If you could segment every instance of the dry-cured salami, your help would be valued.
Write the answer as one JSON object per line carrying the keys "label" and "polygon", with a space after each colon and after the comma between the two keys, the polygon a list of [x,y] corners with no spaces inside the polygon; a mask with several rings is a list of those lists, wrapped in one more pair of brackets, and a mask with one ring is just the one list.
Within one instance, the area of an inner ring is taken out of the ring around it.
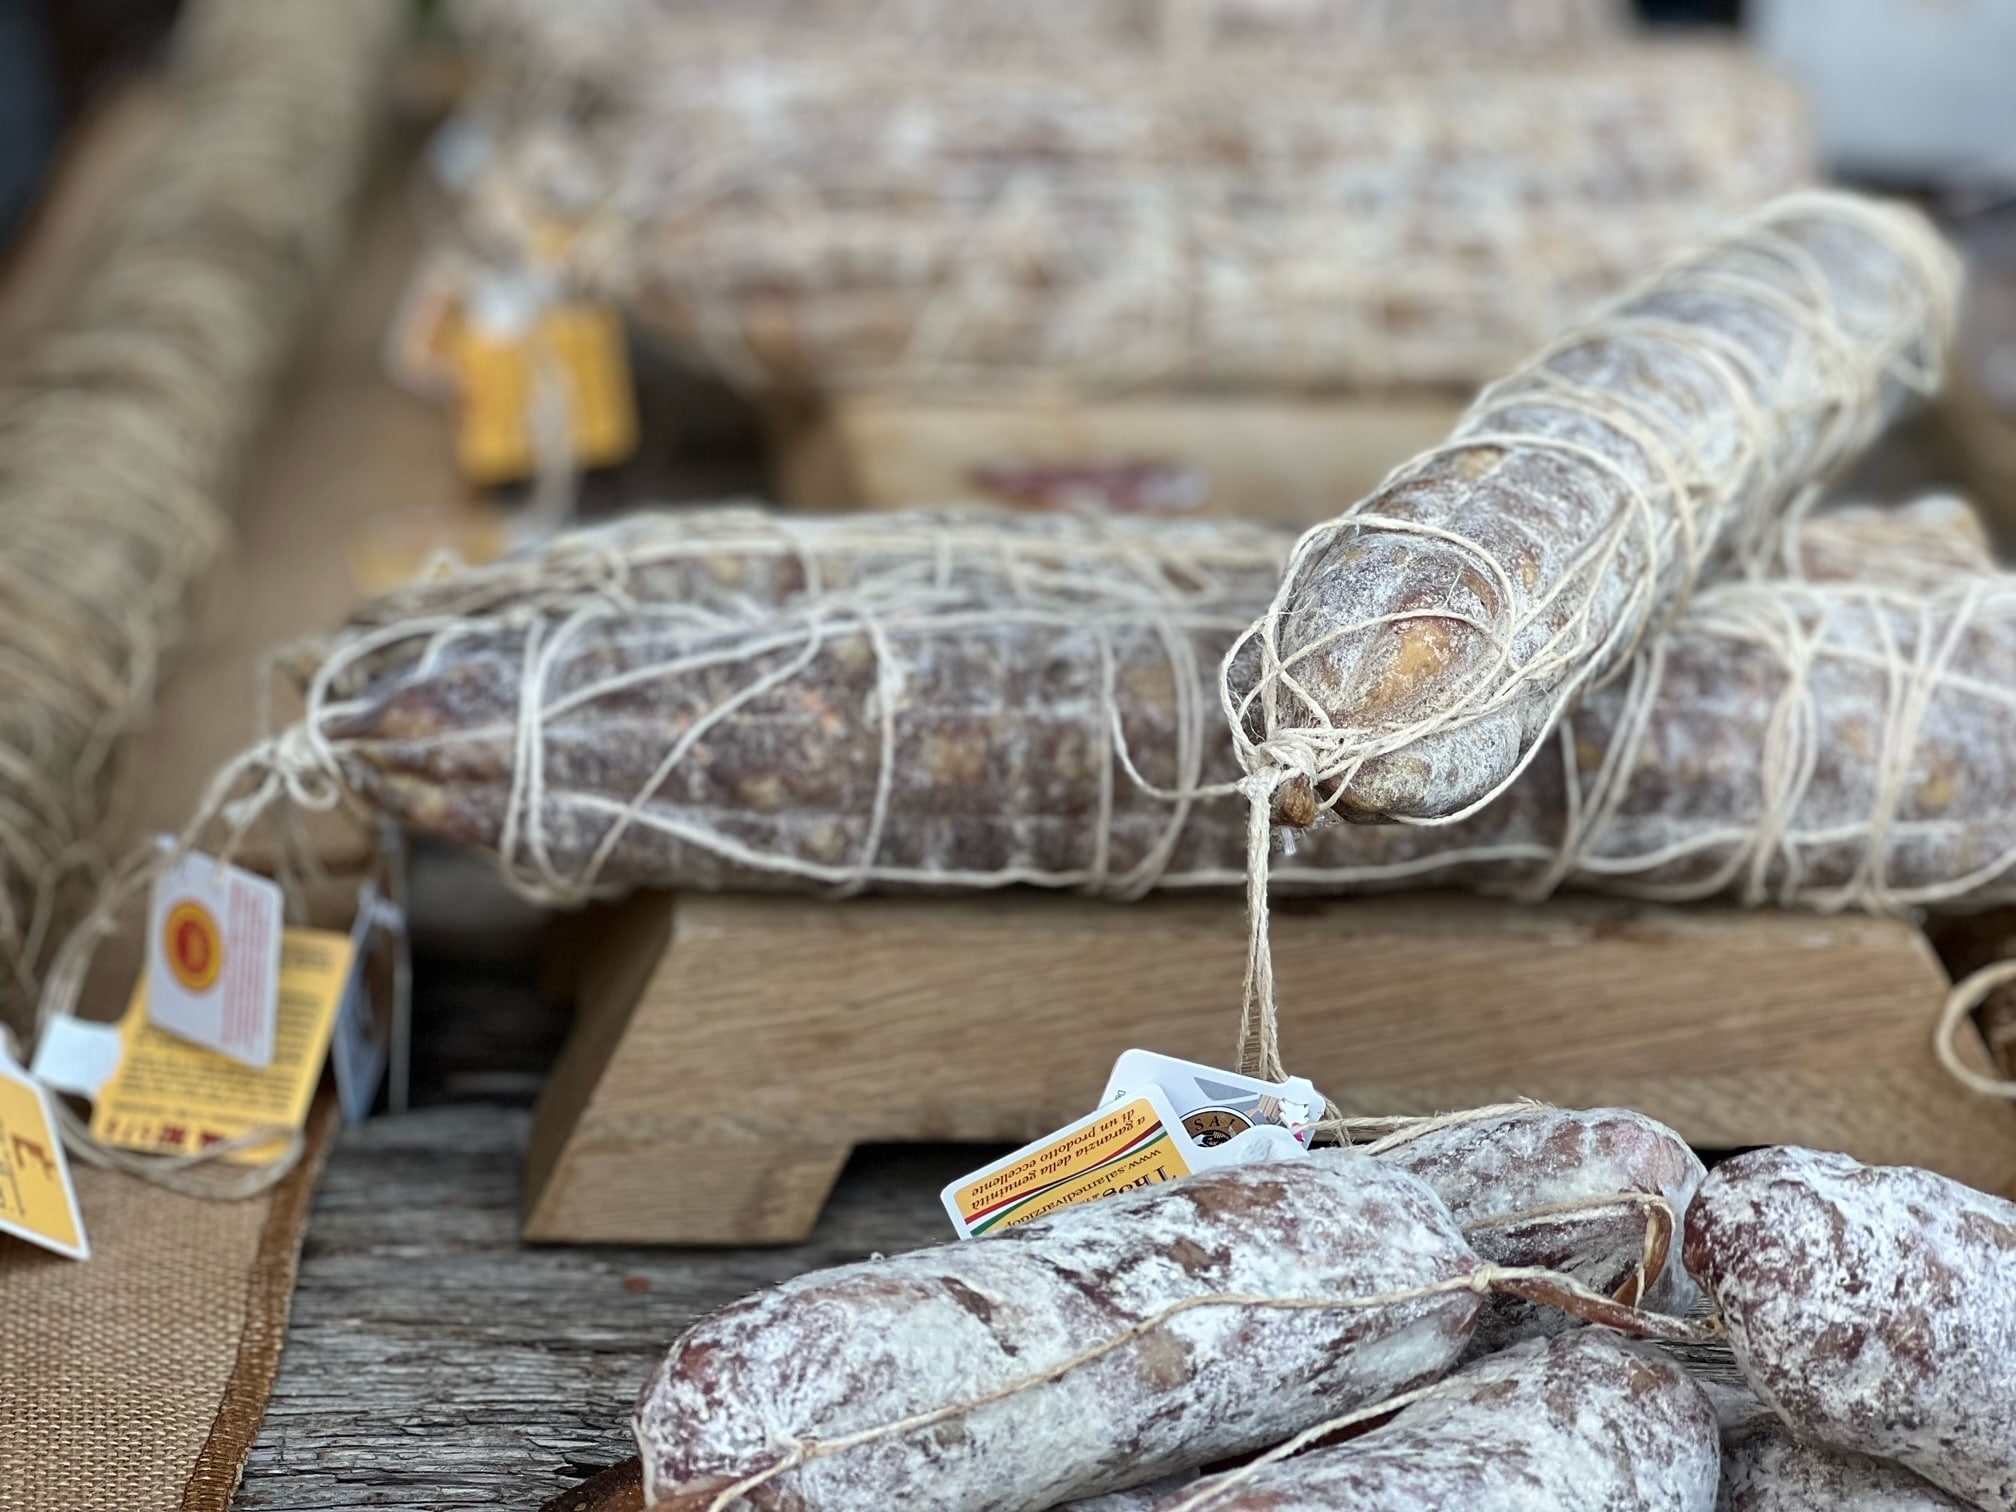
{"label": "dry-cured salami", "polygon": [[[1498,44],[1372,62],[1330,45],[1213,49],[1208,67],[1076,45],[1067,68],[1027,49],[954,47],[920,68],[915,43],[870,25],[804,43],[772,27],[695,25],[632,28],[594,55],[598,77],[579,108],[483,115],[489,146],[461,201],[471,241],[560,268],[748,387],[949,391],[1033,379],[1043,386],[1472,386],[1495,377],[1674,248],[1816,176],[1811,128],[1798,91],[1738,47],[1617,45],[1503,57]],[[561,104],[551,79],[565,44],[538,49],[537,102]],[[1081,6],[1021,6],[1025,41],[1037,15],[1078,18]],[[1169,11],[1203,16],[1210,7],[1172,0]],[[572,23],[578,5],[539,10]],[[1435,9],[1382,4],[1393,17]]]}
{"label": "dry-cured salami", "polygon": [[1689,1210],[1684,1259],[1722,1313],[1735,1354],[1754,1390],[1796,1433],[1838,1447],[1897,1461],[1964,1500],[1989,1508],[2016,1507],[2016,1205],[1920,1169],[1866,1166],[1845,1156],[1787,1147],[1745,1153],[1712,1171]]}
{"label": "dry-cured salami", "polygon": [[[1129,896],[1151,887],[1237,886],[1245,880],[1245,820],[1235,799],[1167,795],[1226,784],[1239,773],[1212,691],[1213,669],[1272,584],[1284,537],[1266,531],[964,516],[785,522],[743,513],[653,516],[382,601],[322,649],[306,728],[279,748],[324,762],[323,775],[415,829],[492,850],[522,889],[566,900],[633,887],[961,888],[1023,882]],[[1890,909],[1993,900],[2016,890],[2016,579],[1937,565],[1983,559],[1961,516],[1927,510],[1802,526],[1812,581],[1729,582],[1710,589],[1614,683],[1596,691],[1517,785],[1473,818],[1445,826],[1325,826],[1274,866],[1278,888],[1344,892],[1440,881],[1535,896],[1563,885],[1678,899],[1733,894],[1747,901]]]}
{"label": "dry-cured salami", "polygon": [[1502,1291],[1572,1307],[1582,1316],[1678,1338],[1689,1331],[1547,1276],[1490,1266],[1471,1249],[1444,1204],[1416,1177],[1347,1151],[1327,1151],[1268,1165],[1223,1168],[1075,1206],[964,1243],[807,1275],[721,1311],[680,1338],[643,1392],[635,1424],[648,1492],[672,1512],[735,1504],[760,1512],[867,1512],[899,1505],[909,1512],[1030,1512],[1262,1449],[1324,1421],[1437,1379],[1466,1346],[1486,1294]]}
{"label": "dry-cured salami", "polygon": [[[1699,1294],[1680,1261],[1679,1226],[1706,1171],[1684,1140],[1658,1122],[1624,1109],[1567,1110],[1535,1106],[1474,1119],[1433,1120],[1369,1145],[1365,1153],[1420,1177],[1445,1201],[1478,1252],[1495,1263],[1563,1271],[1598,1291],[1615,1293],[1652,1310],[1683,1315]],[[1573,1321],[1554,1309],[1504,1297],[1492,1299],[1472,1348],[1485,1353],[1515,1339],[1570,1327]]]}
{"label": "dry-cured salami", "polygon": [[1776,1420],[1768,1417],[1725,1434],[1717,1512],[1886,1512],[1966,1512],[1969,1506],[1900,1465],[1798,1438]]}
{"label": "dry-cured salami", "polygon": [[[1316,781],[1324,803],[1360,819],[1443,819],[1463,813],[1502,789],[1585,690],[1615,673],[1726,557],[1770,530],[1777,513],[1856,452],[1906,396],[1935,386],[1959,285],[1955,257],[1916,212],[1843,194],[1792,195],[1671,265],[1479,397],[1444,444],[1395,472],[1375,493],[1299,542],[1274,603],[1253,629],[1258,665],[1232,670],[1247,770]],[[1278,821],[1308,823],[1297,804],[1279,803]]]}
{"label": "dry-cured salami", "polygon": [[1717,1427],[1713,1411],[1699,1389],[1678,1366],[1623,1345],[1606,1333],[1587,1330],[1521,1344],[1477,1362],[1423,1395],[1385,1425],[1335,1448],[1318,1449],[1243,1473],[1232,1471],[1164,1501],[1159,1512],[1411,1512],[1455,1508],[1476,1512],[1713,1512],[1718,1475]]}
{"label": "dry-cured salami", "polygon": [[[677,1342],[643,1394],[636,1425],[649,1493],[696,1512],[726,1488],[789,1464],[793,1446],[830,1441],[994,1394],[1135,1330],[1178,1305],[1219,1296],[1317,1302],[1461,1282],[1480,1264],[1441,1203],[1413,1177],[1368,1162],[1309,1159],[1216,1171],[1079,1206],[977,1240],[808,1275],[735,1305],[696,1326]],[[948,1419],[809,1460],[747,1489],[746,1506],[778,1512],[991,1509],[1030,1512],[1267,1446],[1331,1414],[1433,1380],[1459,1356],[1482,1303],[1471,1291],[1457,1290],[1369,1309],[1274,1309],[1237,1303],[1196,1305],[1081,1367]]]}

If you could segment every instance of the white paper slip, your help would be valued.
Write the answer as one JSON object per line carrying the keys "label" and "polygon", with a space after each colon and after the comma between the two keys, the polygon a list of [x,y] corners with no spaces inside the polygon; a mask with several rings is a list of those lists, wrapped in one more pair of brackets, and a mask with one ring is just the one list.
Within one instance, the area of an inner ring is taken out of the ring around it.
{"label": "white paper slip", "polygon": [[283,897],[277,883],[197,852],[178,858],[156,880],[151,893],[146,975],[148,1016],[157,1027],[255,1068],[269,1067],[274,1055],[281,959]]}
{"label": "white paper slip", "polygon": [[1277,1083],[1140,1049],[1129,1049],[1118,1058],[1101,1097],[1101,1106],[1148,1086],[1160,1086],[1176,1110],[1187,1135],[1204,1146],[1222,1144],[1260,1125],[1286,1128],[1305,1149],[1324,1101],[1307,1079],[1293,1078]]}
{"label": "white paper slip", "polygon": [[31,1067],[33,1075],[47,1087],[94,1101],[121,1064],[126,1044],[119,1023],[97,1023],[66,1015],[55,1015],[44,1024]]}

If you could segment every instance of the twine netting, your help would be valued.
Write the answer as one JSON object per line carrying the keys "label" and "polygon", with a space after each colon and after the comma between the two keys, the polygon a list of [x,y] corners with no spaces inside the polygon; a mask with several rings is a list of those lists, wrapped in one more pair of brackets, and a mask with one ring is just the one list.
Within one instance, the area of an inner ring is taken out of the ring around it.
{"label": "twine netting", "polygon": [[1345,58],[1322,46],[1230,52],[1191,65],[1084,49],[1063,69],[1051,59],[951,50],[920,67],[915,48],[883,35],[840,29],[806,41],[770,27],[693,25],[621,32],[593,83],[519,81],[510,99],[471,111],[492,145],[463,198],[462,233],[494,261],[553,269],[577,286],[616,298],[734,380],[752,387],[1070,387],[1147,384],[1309,386],[1471,385],[1497,375],[1672,248],[1814,176],[1804,109],[1791,89],[1733,50],[1634,45],[1531,57]]}
{"label": "twine netting", "polygon": [[198,0],[181,23],[166,113],[127,187],[84,252],[72,293],[8,361],[0,378],[0,1021],[26,1029],[43,964],[102,859],[98,845],[118,743],[150,706],[164,650],[176,637],[190,591],[226,544],[231,483],[268,401],[317,278],[335,251],[370,134],[372,104],[396,13],[390,3],[320,4],[313,0]]}
{"label": "twine netting", "polygon": [[1956,256],[1916,212],[1838,192],[1791,195],[1677,259],[1478,398],[1446,443],[1397,469],[1372,495],[1299,541],[1278,593],[1247,639],[1256,660],[1229,661],[1225,708],[1257,794],[1296,787],[1304,811],[1274,817],[1306,825],[1317,807],[1401,822],[1446,823],[1476,812],[1510,785],[1583,691],[1619,673],[1704,579],[1753,551],[1780,513],[1860,451],[1902,403],[1937,387],[1960,277]]}

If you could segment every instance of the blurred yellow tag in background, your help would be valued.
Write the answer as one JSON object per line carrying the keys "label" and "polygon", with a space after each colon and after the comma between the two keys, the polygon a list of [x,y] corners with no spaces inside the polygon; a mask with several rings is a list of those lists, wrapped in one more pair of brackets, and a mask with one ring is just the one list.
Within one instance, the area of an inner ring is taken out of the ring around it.
{"label": "blurred yellow tag in background", "polygon": [[540,309],[524,332],[496,328],[479,319],[463,319],[451,329],[459,408],[456,455],[465,477],[484,485],[528,478],[538,471],[541,405],[564,410],[564,432],[570,460],[575,467],[600,467],[622,461],[634,452],[639,438],[636,404],[621,320],[613,306],[603,302],[558,302]]}

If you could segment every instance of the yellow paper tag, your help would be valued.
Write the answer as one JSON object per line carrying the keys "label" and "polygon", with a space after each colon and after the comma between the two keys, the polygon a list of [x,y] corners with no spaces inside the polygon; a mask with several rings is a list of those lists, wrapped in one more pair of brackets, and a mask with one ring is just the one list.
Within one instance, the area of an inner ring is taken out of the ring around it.
{"label": "yellow paper tag", "polygon": [[1095,1112],[945,1188],[941,1199],[962,1236],[972,1237],[1047,1214],[1061,1207],[1191,1173],[1179,1118],[1160,1089],[1152,1087],[1125,1102]]}
{"label": "yellow paper tag", "polygon": [[[277,1024],[271,1065],[256,1069],[162,1031],[147,1022],[145,979],[138,983],[120,1027],[125,1048],[120,1063],[98,1092],[92,1110],[91,1131],[102,1143],[154,1153],[186,1154],[264,1126],[300,1128],[305,1122],[349,975],[355,946],[346,932],[290,927],[283,932]],[[242,1163],[264,1164],[283,1153],[275,1140],[228,1157]]]}
{"label": "yellow paper tag", "polygon": [[88,1242],[49,1097],[44,1088],[0,1050],[0,1230],[74,1259],[89,1259]]}
{"label": "yellow paper tag", "polygon": [[[457,453],[464,476],[482,485],[532,477],[539,465],[537,406],[544,401],[564,404],[568,445],[576,466],[599,467],[622,461],[635,450],[639,431],[634,392],[620,317],[609,303],[578,301],[552,304],[541,310],[525,331],[490,328],[468,318],[453,324],[444,337],[453,347],[459,402]],[[553,385],[554,400],[545,399],[545,384]]]}

